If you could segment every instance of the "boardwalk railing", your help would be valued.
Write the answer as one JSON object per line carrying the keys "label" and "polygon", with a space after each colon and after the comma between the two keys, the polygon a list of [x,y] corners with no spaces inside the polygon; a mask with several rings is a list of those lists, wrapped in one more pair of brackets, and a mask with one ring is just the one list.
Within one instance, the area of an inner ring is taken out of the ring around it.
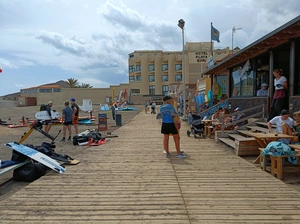
{"label": "boardwalk railing", "polygon": [[[247,120],[250,118],[252,118],[257,117],[261,115],[261,118],[266,118],[264,117],[265,113],[265,104],[261,104],[263,105],[260,105],[253,107],[240,111],[235,112],[230,114],[221,116],[219,119],[221,122],[221,128],[222,132],[220,137],[224,137],[225,136],[224,132],[225,128]],[[226,117],[232,117],[239,114],[244,113],[255,111],[258,110],[259,110],[259,112],[253,113],[250,114],[252,115],[247,116],[237,120],[235,120],[229,123],[224,124],[226,123],[224,121]]]}

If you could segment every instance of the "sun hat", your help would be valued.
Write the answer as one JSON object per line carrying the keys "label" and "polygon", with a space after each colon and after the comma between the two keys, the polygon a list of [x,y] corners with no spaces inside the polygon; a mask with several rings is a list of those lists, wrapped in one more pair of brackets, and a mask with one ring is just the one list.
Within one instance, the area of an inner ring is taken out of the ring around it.
{"label": "sun hat", "polygon": [[53,104],[53,102],[51,101],[49,101],[48,104]]}
{"label": "sun hat", "polygon": [[280,114],[281,115],[285,115],[289,114],[289,111],[287,109],[283,109]]}
{"label": "sun hat", "polygon": [[266,83],[262,83],[261,87],[267,87],[270,86]]}
{"label": "sun hat", "polygon": [[163,99],[164,102],[170,99],[174,99],[172,97],[167,95],[168,96],[164,96]]}
{"label": "sun hat", "polygon": [[75,98],[71,98],[70,101],[75,102],[76,101]]}

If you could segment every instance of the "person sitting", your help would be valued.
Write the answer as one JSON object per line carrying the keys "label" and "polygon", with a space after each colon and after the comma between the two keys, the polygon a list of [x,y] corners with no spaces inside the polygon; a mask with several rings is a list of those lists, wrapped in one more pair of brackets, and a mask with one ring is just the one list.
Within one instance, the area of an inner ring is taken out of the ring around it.
{"label": "person sitting", "polygon": [[[282,127],[282,131],[281,133],[289,135],[293,135],[294,136],[291,140],[291,144],[292,143],[300,142],[300,111],[298,111],[293,114],[294,121],[291,117],[289,120],[293,120],[293,127],[292,127],[286,123],[283,123],[281,129]],[[289,116],[289,112],[287,110],[283,110],[282,113],[288,113],[284,116]]]}
{"label": "person sitting", "polygon": [[219,123],[220,122],[219,119],[223,110],[223,108],[218,108],[212,116],[212,124],[214,127],[215,123]]}
{"label": "person sitting", "polygon": [[262,88],[257,91],[257,95],[258,97],[265,96],[269,96],[268,84],[266,83],[262,83],[261,87]]}
{"label": "person sitting", "polygon": [[[245,118],[247,116],[242,112],[234,116],[231,120],[231,122],[234,122],[241,119]],[[244,125],[248,124],[248,122],[249,121],[246,120],[236,123],[235,128],[236,130],[239,126],[240,127]],[[233,111],[235,112],[242,111],[242,108],[238,107]]]}
{"label": "person sitting", "polygon": [[[232,116],[227,116],[231,113],[230,112],[228,108],[224,108],[219,119],[219,122],[214,124],[216,125],[215,126],[212,132],[213,133],[218,130],[222,130],[222,120],[224,120],[224,123],[225,125],[230,123],[232,118],[230,117]],[[224,126],[224,130],[233,130],[234,128],[234,126],[230,125],[225,127]]]}
{"label": "person sitting", "polygon": [[270,133],[273,132],[272,128],[272,124],[276,124],[276,130],[278,133],[287,134],[291,134],[293,133],[289,130],[293,130],[294,125],[294,121],[293,119],[289,117],[289,111],[285,109],[283,109],[280,115],[273,118],[268,122],[268,128]]}

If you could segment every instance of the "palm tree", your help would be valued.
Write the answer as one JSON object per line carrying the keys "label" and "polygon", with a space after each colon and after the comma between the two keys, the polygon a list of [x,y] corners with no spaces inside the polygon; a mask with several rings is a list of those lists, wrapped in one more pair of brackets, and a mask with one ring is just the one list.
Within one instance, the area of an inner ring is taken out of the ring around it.
{"label": "palm tree", "polygon": [[70,79],[66,79],[68,80],[64,82],[69,85],[71,89],[72,88],[77,88],[79,85],[78,80],[73,78],[68,78]]}
{"label": "palm tree", "polygon": [[89,84],[83,83],[82,83],[77,87],[80,88],[92,88],[94,87]]}

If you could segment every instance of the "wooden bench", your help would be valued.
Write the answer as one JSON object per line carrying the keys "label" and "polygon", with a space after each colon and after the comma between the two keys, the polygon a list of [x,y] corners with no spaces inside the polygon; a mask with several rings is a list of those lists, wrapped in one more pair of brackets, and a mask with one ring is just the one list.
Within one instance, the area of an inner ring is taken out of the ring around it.
{"label": "wooden bench", "polygon": [[4,168],[1,168],[0,171],[0,176],[10,171],[18,168],[25,165],[25,164],[29,163],[29,161],[25,161],[20,163]]}
{"label": "wooden bench", "polygon": [[[276,177],[281,180],[283,179],[283,166],[282,159],[285,158],[291,157],[291,155],[285,155],[275,156],[269,155],[271,160],[271,175],[275,176]],[[262,168],[265,172],[266,170],[266,161],[265,157],[262,156],[262,153],[265,148],[259,148],[260,152],[260,168]],[[294,155],[292,156],[300,158],[300,152],[295,152],[297,153]]]}

